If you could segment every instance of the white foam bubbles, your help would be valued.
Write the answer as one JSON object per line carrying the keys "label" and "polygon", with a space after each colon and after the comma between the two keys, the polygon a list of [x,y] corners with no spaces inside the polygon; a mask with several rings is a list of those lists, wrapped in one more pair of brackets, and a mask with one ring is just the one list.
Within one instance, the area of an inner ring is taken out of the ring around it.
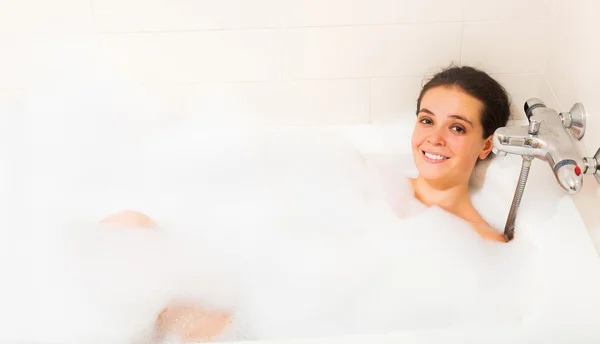
{"label": "white foam bubbles", "polygon": [[[14,257],[31,257],[22,269],[13,269],[14,279],[27,274],[25,287],[11,289],[18,296],[6,304],[13,312],[11,331],[0,335],[19,340],[73,341],[125,343],[148,337],[157,314],[174,298],[231,311],[235,321],[223,338],[265,339],[469,326],[479,323],[514,324],[521,320],[536,289],[538,259],[536,243],[540,215],[557,204],[558,197],[544,197],[547,207],[520,215],[517,239],[507,245],[482,241],[467,224],[438,208],[425,208],[414,199],[406,177],[414,172],[408,142],[410,129],[399,123],[370,133],[366,126],[346,135],[330,128],[258,128],[233,106],[220,117],[219,106],[191,105],[188,112],[203,111],[164,130],[137,131],[143,114],[154,106],[137,107],[131,98],[143,105],[153,104],[141,94],[127,92],[128,87],[112,88],[108,77],[78,76],[57,89],[40,88],[32,97],[26,114],[29,144],[24,179],[31,178],[21,212],[27,220],[10,222],[13,243],[20,248],[8,252]],[[498,158],[483,176],[488,179],[472,199],[484,217],[500,230],[509,207],[518,173],[519,164]],[[136,209],[152,217],[160,225],[157,231],[100,228],[95,224],[101,217],[123,209]],[[534,208],[528,189],[522,206]],[[227,125],[230,118],[239,118],[244,125]],[[74,83],[80,86],[72,98],[67,96]],[[356,136],[377,138],[357,143]]]}

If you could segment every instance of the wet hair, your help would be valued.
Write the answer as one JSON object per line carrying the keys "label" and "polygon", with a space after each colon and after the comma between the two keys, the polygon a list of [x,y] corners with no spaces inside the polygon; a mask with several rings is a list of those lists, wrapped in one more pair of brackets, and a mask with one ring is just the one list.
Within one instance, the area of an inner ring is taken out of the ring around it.
{"label": "wet hair", "polygon": [[498,82],[486,73],[473,67],[465,66],[450,66],[436,74],[424,85],[419,95],[417,102],[417,115],[419,111],[422,98],[427,91],[433,88],[441,86],[450,87],[458,87],[464,92],[481,101],[484,105],[482,113],[480,115],[484,139],[492,135],[497,128],[505,126],[507,124],[510,114],[510,99],[504,87]]}

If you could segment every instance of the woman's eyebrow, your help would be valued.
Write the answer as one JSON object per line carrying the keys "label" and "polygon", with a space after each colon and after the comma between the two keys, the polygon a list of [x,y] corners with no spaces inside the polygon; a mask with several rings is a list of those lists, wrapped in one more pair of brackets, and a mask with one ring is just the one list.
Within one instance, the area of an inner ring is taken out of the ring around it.
{"label": "woman's eyebrow", "polygon": [[450,117],[462,120],[466,122],[472,127],[473,127],[473,123],[465,117],[460,115],[455,114],[448,116]]}
{"label": "woman's eyebrow", "polygon": [[433,116],[435,116],[435,114],[431,111],[425,108],[422,108],[418,111],[420,112],[418,113],[423,112],[427,113]]}
{"label": "woman's eyebrow", "polygon": [[[449,115],[449,117],[458,119],[466,122],[472,127],[473,127],[473,123],[465,117],[457,114],[451,114],[453,115]],[[422,112],[435,116],[435,114],[430,110],[426,108],[421,108],[418,113]]]}

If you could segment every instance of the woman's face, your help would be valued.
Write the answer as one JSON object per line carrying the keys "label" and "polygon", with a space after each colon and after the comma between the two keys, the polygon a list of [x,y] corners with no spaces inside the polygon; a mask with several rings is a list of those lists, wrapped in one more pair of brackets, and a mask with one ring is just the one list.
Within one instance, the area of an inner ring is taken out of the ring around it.
{"label": "woman's face", "polygon": [[460,183],[468,182],[478,158],[484,159],[490,153],[492,146],[491,137],[484,139],[480,117],[483,109],[483,103],[456,87],[439,86],[428,90],[422,98],[416,124],[412,136],[412,145],[413,157],[420,176],[426,179],[450,186]]}

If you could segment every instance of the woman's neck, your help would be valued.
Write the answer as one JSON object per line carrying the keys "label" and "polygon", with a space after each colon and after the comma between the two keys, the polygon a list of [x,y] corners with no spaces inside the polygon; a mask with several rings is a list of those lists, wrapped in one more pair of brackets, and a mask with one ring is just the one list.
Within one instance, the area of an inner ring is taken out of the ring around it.
{"label": "woman's neck", "polygon": [[470,201],[468,183],[451,184],[449,183],[437,183],[429,181],[419,176],[415,179],[411,179],[412,184],[415,196],[418,200],[428,207],[433,206],[437,206],[452,213],[460,212],[460,208],[462,208],[466,205],[470,205]]}
{"label": "woman's neck", "polygon": [[411,179],[415,197],[421,202],[428,207],[435,205],[457,216],[470,223],[478,234],[482,237],[487,240],[502,242],[506,242],[505,238],[494,230],[480,215],[473,206],[470,199],[468,183],[447,184],[441,183],[433,183],[418,176],[416,179]]}

